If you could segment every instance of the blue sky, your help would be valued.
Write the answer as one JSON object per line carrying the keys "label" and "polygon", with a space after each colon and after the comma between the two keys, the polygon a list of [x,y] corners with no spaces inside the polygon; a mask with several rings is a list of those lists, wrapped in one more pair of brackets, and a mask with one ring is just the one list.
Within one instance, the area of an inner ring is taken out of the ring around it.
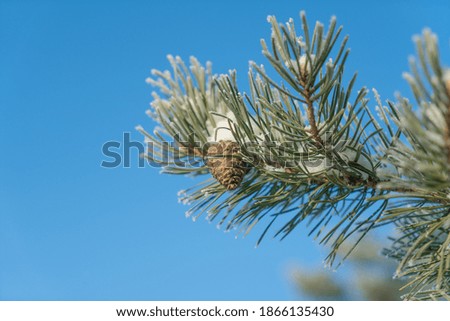
{"label": "blue sky", "polygon": [[450,6],[447,1],[274,1],[30,1],[0,0],[0,228],[0,300],[293,300],[301,298],[288,279],[289,270],[295,265],[319,267],[326,251],[305,236],[303,227],[282,242],[268,238],[256,249],[257,232],[244,238],[220,231],[203,219],[194,223],[185,217],[186,206],[177,203],[177,192],[194,184],[190,178],[163,176],[157,169],[137,168],[137,152],[131,168],[104,169],[99,164],[106,158],[101,154],[102,143],[113,140],[120,141],[124,132],[131,132],[132,140],[143,140],[133,128],[139,124],[151,129],[154,125],[144,113],[151,99],[151,88],[144,81],[152,68],[164,70],[169,67],[165,55],[195,56],[202,62],[210,60],[216,73],[224,73],[233,68],[237,70],[244,91],[249,59],[264,64],[259,40],[271,36],[266,16],[273,13],[281,23],[291,17],[298,21],[299,10],[305,10],[311,23],[318,19],[327,24],[332,14],[336,15],[346,34],[350,34],[349,46],[352,50],[346,71],[359,71],[358,86],[376,87],[384,99],[392,98],[396,90],[410,94],[400,74],[407,69],[407,57],[415,51],[410,37],[428,26],[439,35],[443,59],[448,63],[450,31],[448,21]]}

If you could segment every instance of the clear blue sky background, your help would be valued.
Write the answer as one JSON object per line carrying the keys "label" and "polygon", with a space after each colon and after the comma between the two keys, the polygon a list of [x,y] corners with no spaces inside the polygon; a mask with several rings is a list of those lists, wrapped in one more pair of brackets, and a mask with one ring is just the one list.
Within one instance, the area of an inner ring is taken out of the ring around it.
{"label": "clear blue sky background", "polygon": [[305,10],[312,24],[317,19],[327,23],[334,14],[350,38],[351,55],[347,67],[348,72],[359,71],[358,86],[376,87],[386,100],[397,90],[410,94],[400,75],[407,69],[407,56],[414,51],[410,37],[428,25],[439,35],[443,54],[449,63],[450,6],[448,1],[274,1],[171,1],[14,1],[0,0],[0,300],[287,300],[300,298],[288,278],[290,266],[297,265],[319,267],[325,252],[306,236],[302,228],[282,242],[268,238],[255,250],[256,233],[236,240],[234,233],[224,233],[202,219],[194,223],[184,217],[187,207],[177,203],[177,191],[193,184],[190,178],[162,176],[157,169],[122,168],[108,169],[100,168],[102,143],[111,140],[121,140],[123,132],[131,132],[134,140],[143,140],[134,128],[138,123],[149,129],[154,126],[144,113],[151,99],[151,88],[144,81],[152,68],[167,69],[166,54],[194,55],[201,61],[211,60],[217,74],[236,67],[244,90],[249,59],[264,63],[259,40],[270,36],[267,14],[275,14],[280,21],[298,17],[299,10]]}

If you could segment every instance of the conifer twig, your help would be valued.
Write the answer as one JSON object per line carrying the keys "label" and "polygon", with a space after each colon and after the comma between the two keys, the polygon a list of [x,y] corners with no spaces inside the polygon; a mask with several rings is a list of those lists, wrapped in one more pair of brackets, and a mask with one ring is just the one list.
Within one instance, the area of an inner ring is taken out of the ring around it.
{"label": "conifer twig", "polygon": [[[348,53],[345,37],[338,52],[332,51],[342,28],[336,29],[334,17],[326,34],[320,22],[310,33],[305,15],[301,12],[303,35],[297,36],[292,20],[281,26],[272,15],[268,19],[272,26],[272,54],[263,40],[263,54],[286,84],[279,85],[265,72],[264,68],[253,63],[249,75],[251,93],[242,95],[239,89],[235,72],[217,77],[212,74],[210,63],[204,68],[192,57],[189,69],[179,57],[168,56],[174,73],[154,71],[149,83],[160,88],[165,98],[154,92],[151,115],[165,130],[161,133],[156,130],[152,134],[139,129],[154,146],[147,158],[155,162],[162,157],[178,160],[163,167],[163,173],[200,175],[209,174],[213,177],[182,193],[179,200],[192,206],[185,214],[197,218],[205,213],[210,221],[220,218],[218,225],[247,234],[258,222],[271,217],[258,242],[273,228],[277,229],[275,235],[284,238],[305,221],[310,226],[308,234],[333,248],[325,261],[331,266],[340,246],[356,233],[357,241],[351,245],[350,252],[372,228],[394,222],[400,227],[401,236],[395,238],[386,254],[399,261],[398,276],[408,276],[410,289],[406,299],[448,298],[450,276],[448,272],[450,232],[450,172],[450,71],[443,69],[437,54],[437,38],[428,30],[416,40],[419,62],[411,61],[411,72],[404,75],[412,89],[423,117],[417,116],[410,101],[400,97],[399,105],[389,102],[389,110],[383,107],[377,94],[379,118],[373,117],[368,106],[365,87],[359,91],[354,101],[350,101],[356,74],[346,86],[343,81],[344,64]],[[232,152],[204,149],[215,140],[222,141],[223,146],[232,146]],[[171,137],[177,144],[168,146],[165,135]],[[436,81],[442,74],[444,83]],[[223,139],[216,138],[219,130]]]}
{"label": "conifer twig", "polygon": [[305,100],[307,104],[307,108],[306,113],[307,111],[307,116],[310,126],[310,132],[313,138],[319,145],[323,146],[323,141],[319,135],[319,130],[318,130],[315,118],[314,111],[313,103],[311,100],[311,96],[310,91],[308,86],[304,90],[304,94]]}
{"label": "conifer twig", "polygon": [[445,119],[446,126],[445,129],[445,135],[444,139],[446,147],[447,156],[447,160],[450,165],[450,79],[446,79],[445,82],[446,91],[448,99],[447,108]]}

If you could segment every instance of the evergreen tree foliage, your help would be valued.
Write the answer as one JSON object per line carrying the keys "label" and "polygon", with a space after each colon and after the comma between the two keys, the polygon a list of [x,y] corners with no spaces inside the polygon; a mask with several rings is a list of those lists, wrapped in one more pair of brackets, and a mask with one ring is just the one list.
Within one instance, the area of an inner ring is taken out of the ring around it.
{"label": "evergreen tree foliage", "polygon": [[[333,272],[329,270],[300,266],[291,269],[290,277],[291,281],[297,290],[308,300],[359,300],[382,301],[393,301],[400,300],[406,291],[400,291],[406,284],[405,280],[398,278],[393,281],[392,276],[396,268],[394,261],[380,255],[379,249],[383,247],[384,243],[370,236],[365,238],[347,259],[345,263],[346,267]],[[345,246],[338,251],[343,254],[346,251]]]}
{"label": "evergreen tree foliage", "polygon": [[450,295],[450,183],[449,179],[450,149],[450,70],[444,68],[440,60],[436,36],[427,30],[416,39],[418,60],[411,60],[411,72],[404,75],[414,92],[414,104],[402,96],[384,106],[375,90],[376,114],[371,107],[367,88],[354,89],[356,76],[344,76],[344,68],[349,52],[346,46],[348,37],[342,37],[334,16],[327,29],[319,22],[311,29],[302,11],[300,34],[291,19],[285,24],[279,24],[274,16],[267,17],[272,31],[269,41],[261,41],[263,54],[270,64],[270,69],[251,61],[248,75],[250,91],[245,93],[238,89],[236,71],[220,75],[213,74],[211,64],[201,65],[193,56],[187,66],[180,57],[168,56],[172,71],[153,70],[148,82],[157,88],[148,115],[160,125],[151,134],[138,125],[138,130],[144,135],[149,149],[144,156],[152,162],[164,162],[163,173],[203,175],[208,178],[198,185],[180,193],[180,201],[192,205],[186,215],[196,218],[203,215],[228,229],[237,229],[246,235],[259,221],[265,227],[258,242],[274,228],[276,236],[283,238],[293,232],[299,224],[306,224],[312,236],[331,248],[326,263],[340,265],[335,256],[344,243],[348,255],[368,232],[378,226],[394,222],[398,230],[385,254],[399,261],[396,276],[408,279],[406,299],[449,299]]}

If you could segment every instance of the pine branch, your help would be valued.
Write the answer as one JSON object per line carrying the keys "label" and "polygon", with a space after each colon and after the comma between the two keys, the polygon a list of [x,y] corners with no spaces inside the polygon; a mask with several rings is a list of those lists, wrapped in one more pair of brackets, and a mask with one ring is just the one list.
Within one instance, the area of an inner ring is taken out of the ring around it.
{"label": "pine branch", "polygon": [[447,154],[447,160],[450,165],[450,71],[447,71],[445,75],[444,83],[448,100],[447,105],[447,109],[445,115],[445,121],[446,125],[445,130],[445,142]]}
{"label": "pine branch", "polygon": [[445,293],[450,293],[450,200],[448,196],[450,189],[450,172],[448,136],[449,126],[448,120],[450,101],[446,84],[446,75],[448,71],[444,70],[438,54],[437,37],[428,30],[424,30],[422,37],[415,37],[419,61],[410,60],[411,73],[404,76],[413,90],[417,103],[419,114],[414,113],[409,101],[399,97],[398,114],[390,116],[401,130],[405,138],[405,141],[398,141],[387,149],[384,162],[394,168],[396,172],[386,173],[380,177],[383,181],[380,187],[406,190],[398,195],[394,193],[386,194],[385,198],[391,199],[391,204],[378,222],[396,222],[401,235],[393,239],[392,247],[385,253],[399,261],[397,276],[408,278],[409,282],[406,287],[410,291],[405,295],[405,299],[433,299],[446,298]]}
{"label": "pine branch", "polygon": [[[360,143],[361,138],[368,142],[377,135],[367,135],[364,130],[374,124],[373,120],[362,123],[367,109],[364,89],[360,90],[354,101],[350,102],[352,88],[355,81],[354,76],[346,88],[342,83],[343,66],[348,56],[345,37],[337,51],[332,50],[341,31],[333,17],[326,35],[322,25],[317,23],[310,37],[305,16],[302,12],[304,39],[296,35],[293,21],[281,26],[271,16],[273,56],[262,41],[264,54],[278,73],[286,80],[290,87],[277,85],[267,74],[264,69],[253,63],[250,73],[251,95],[243,95],[238,88],[236,74],[212,76],[210,69],[206,70],[194,59],[189,69],[179,58],[169,57],[174,71],[173,77],[166,72],[153,72],[161,78],[149,81],[169,96],[164,100],[154,93],[155,120],[162,124],[169,137],[173,137],[177,143],[168,148],[171,156],[198,157],[204,160],[204,166],[189,167],[165,166],[164,172],[178,174],[186,173],[205,174],[211,164],[207,146],[228,140],[240,148],[237,162],[223,161],[229,164],[244,164],[245,170],[231,168],[231,172],[245,175],[240,186],[234,184],[232,193],[216,182],[210,181],[180,198],[182,202],[194,204],[188,215],[206,213],[211,220],[223,213],[221,224],[226,224],[227,229],[239,226],[247,233],[263,218],[270,215],[272,219],[268,227],[275,226],[273,222],[285,219],[276,234],[283,238],[290,234],[304,219],[313,225],[310,233],[321,237],[320,242],[333,244],[333,252],[353,233],[366,233],[372,224],[361,217],[369,207],[375,206],[372,218],[379,217],[386,202],[373,202],[369,199],[385,192],[376,189],[376,161],[370,150]],[[165,148],[163,136],[155,137],[141,130],[159,149]],[[211,167],[212,174],[222,182],[230,180]],[[216,161],[232,155],[214,155]],[[335,256],[332,252],[329,257],[330,265]],[[155,155],[146,155],[150,160]],[[353,200],[345,201],[352,195]],[[261,235],[266,235],[268,228]]]}
{"label": "pine branch", "polygon": [[323,145],[323,142],[320,136],[319,137],[319,132],[317,127],[316,120],[314,114],[314,110],[313,103],[311,99],[311,95],[309,87],[306,87],[304,91],[305,100],[307,105],[307,114],[309,123],[311,128],[310,131],[313,138],[319,145]]}
{"label": "pine branch", "polygon": [[276,228],[275,236],[286,237],[304,222],[311,228],[309,234],[332,247],[326,263],[332,264],[340,247],[354,235],[350,252],[372,228],[393,222],[399,225],[402,235],[393,242],[393,248],[386,253],[399,260],[398,275],[410,277],[410,291],[406,298],[442,298],[449,287],[449,269],[450,157],[450,72],[441,68],[435,36],[428,31],[417,42],[419,62],[411,61],[411,74],[404,74],[416,98],[421,115],[416,115],[410,102],[400,97],[398,105],[388,101],[388,107],[383,106],[377,92],[378,117],[371,114],[365,87],[353,94],[356,74],[346,85],[343,80],[344,65],[349,54],[346,37],[336,46],[342,28],[337,28],[335,18],[331,19],[328,29],[318,22],[311,33],[305,14],[301,12],[302,36],[297,36],[293,20],[280,25],[274,17],[267,18],[272,27],[271,50],[262,39],[263,53],[273,69],[283,80],[281,84],[273,80],[263,66],[252,62],[249,74],[250,91],[247,95],[238,89],[236,71],[225,75],[213,75],[209,63],[204,67],[192,57],[188,68],[179,57],[169,57],[173,72],[152,71],[156,79],[147,80],[165,96],[153,92],[152,110],[147,113],[162,126],[151,134],[139,127],[151,147],[145,157],[154,162],[166,158],[164,172],[174,174],[209,175],[209,179],[195,187],[181,193],[179,201],[193,205],[186,215],[196,219],[203,214],[228,230],[237,228],[245,235],[263,220],[267,222],[258,243],[265,237],[270,229]]}

